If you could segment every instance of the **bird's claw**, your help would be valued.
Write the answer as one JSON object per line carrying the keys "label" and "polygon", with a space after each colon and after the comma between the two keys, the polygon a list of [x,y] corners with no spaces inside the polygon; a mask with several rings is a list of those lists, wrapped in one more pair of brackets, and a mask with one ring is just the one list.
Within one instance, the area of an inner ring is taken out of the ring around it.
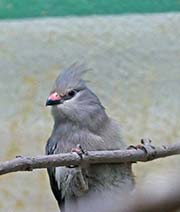
{"label": "bird's claw", "polygon": [[71,153],[75,153],[74,152],[78,154],[81,159],[83,159],[83,155],[88,155],[88,152],[82,148],[83,147],[79,144],[77,144],[76,148],[72,148]]}
{"label": "bird's claw", "polygon": [[[88,155],[88,152],[82,148],[83,147],[79,144],[78,143],[76,147],[71,149],[71,153],[76,153],[81,159],[82,161],[83,159],[83,155]],[[70,168],[76,168],[80,166],[77,165],[70,165],[66,167]]]}
{"label": "bird's claw", "polygon": [[150,151],[147,149],[151,148],[149,149],[154,150],[156,149],[155,146],[152,145],[152,140],[150,139],[141,139],[141,143],[140,146],[142,147],[139,147],[147,153]]}
{"label": "bird's claw", "polygon": [[135,150],[139,149],[143,150],[146,154],[147,155],[147,159],[149,160],[153,159],[156,153],[155,150],[156,149],[155,146],[152,145],[151,143],[152,143],[151,139],[141,139],[141,143],[135,146],[134,145],[130,145],[127,149],[137,149]]}

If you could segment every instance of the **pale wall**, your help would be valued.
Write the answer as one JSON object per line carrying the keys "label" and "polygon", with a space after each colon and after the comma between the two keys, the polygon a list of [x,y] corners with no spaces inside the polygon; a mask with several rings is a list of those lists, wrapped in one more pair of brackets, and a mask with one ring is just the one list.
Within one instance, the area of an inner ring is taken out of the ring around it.
{"label": "pale wall", "polygon": [[[18,155],[33,155],[44,154],[44,147],[52,128],[52,121],[49,110],[44,105],[52,84],[60,70],[67,67],[75,61],[84,62],[93,70],[87,74],[86,79],[91,79],[89,85],[96,92],[107,109],[108,113],[120,122],[124,139],[131,143],[138,143],[141,137],[150,137],[155,144],[171,143],[180,140],[180,54],[180,14],[164,14],[162,15],[137,15],[109,17],[74,18],[64,18],[18,21],[0,22],[0,94],[1,98],[0,111],[1,116],[0,123],[0,138],[1,142],[0,155],[1,160],[11,159]],[[12,212],[17,211],[29,212],[34,211],[42,212],[57,211],[57,207],[50,190],[46,172],[41,170],[30,173],[20,173],[1,176],[0,181],[0,211]],[[152,163],[135,165],[135,172],[138,181],[153,172],[169,172],[178,168],[179,157],[169,160],[161,160]]]}

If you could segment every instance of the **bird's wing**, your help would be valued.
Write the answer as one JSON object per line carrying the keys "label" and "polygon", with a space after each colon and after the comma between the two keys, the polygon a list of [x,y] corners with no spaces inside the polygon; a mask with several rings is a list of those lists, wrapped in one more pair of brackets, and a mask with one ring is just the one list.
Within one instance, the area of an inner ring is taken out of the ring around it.
{"label": "bird's wing", "polygon": [[[61,210],[61,212],[64,212],[65,200],[65,199],[66,198],[62,197],[62,193],[58,186],[57,182],[55,178],[55,167],[49,167],[51,168],[47,168],[48,173],[50,182],[51,188],[56,199]],[[56,148],[56,144],[52,145],[53,143],[50,138],[47,143],[46,148],[46,154],[49,155],[54,154],[54,152]]]}

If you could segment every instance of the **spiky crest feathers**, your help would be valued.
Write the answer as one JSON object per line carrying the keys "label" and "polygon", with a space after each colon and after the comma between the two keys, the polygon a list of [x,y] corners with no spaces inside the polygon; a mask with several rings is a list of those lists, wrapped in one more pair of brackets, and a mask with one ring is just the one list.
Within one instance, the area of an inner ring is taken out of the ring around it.
{"label": "spiky crest feathers", "polygon": [[87,82],[82,78],[85,73],[89,70],[85,65],[86,64],[81,64],[79,65],[78,63],[74,63],[67,69],[62,72],[57,78],[53,87],[53,90],[58,91],[56,92],[64,93],[68,90],[75,89],[82,90],[86,87],[85,83]]}

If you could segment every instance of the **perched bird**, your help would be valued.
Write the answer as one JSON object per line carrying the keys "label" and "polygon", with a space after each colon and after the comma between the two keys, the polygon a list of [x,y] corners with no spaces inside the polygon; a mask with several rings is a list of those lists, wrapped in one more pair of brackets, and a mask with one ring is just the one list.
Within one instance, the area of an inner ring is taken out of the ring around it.
{"label": "perched bird", "polygon": [[[121,138],[120,131],[118,124],[107,115],[98,97],[86,86],[86,82],[82,79],[82,75],[86,72],[84,65],[74,64],[57,77],[46,103],[47,106],[52,106],[52,113],[54,120],[54,128],[46,146],[46,155],[71,152],[77,145],[81,145],[82,148],[88,151],[95,150],[113,150],[126,148],[126,147]],[[88,165],[85,167],[54,167],[48,168],[48,173],[52,190],[62,212],[66,212],[81,211],[86,212],[88,207],[84,202],[86,200],[94,195],[102,198],[106,191],[107,191],[106,199],[110,193],[109,191],[116,192],[124,190],[132,190],[134,182],[133,175],[131,168],[131,164],[96,164],[94,165]],[[87,207],[83,209],[80,207]]]}

